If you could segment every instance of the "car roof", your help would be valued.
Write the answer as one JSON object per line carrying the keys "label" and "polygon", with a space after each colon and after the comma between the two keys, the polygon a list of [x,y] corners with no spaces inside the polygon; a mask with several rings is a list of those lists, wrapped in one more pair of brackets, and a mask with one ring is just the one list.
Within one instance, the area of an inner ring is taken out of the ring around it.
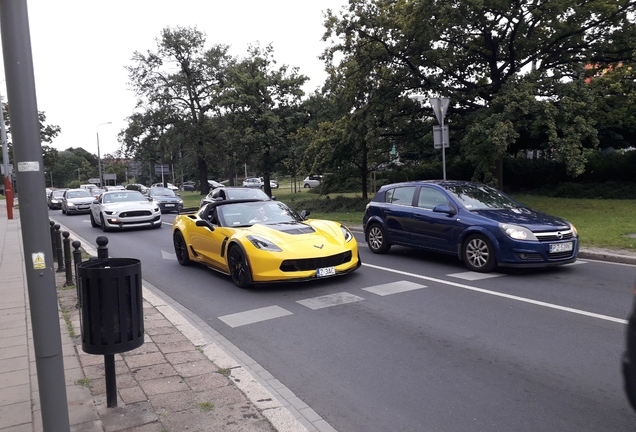
{"label": "car roof", "polygon": [[444,188],[448,187],[461,186],[488,186],[482,183],[468,181],[458,180],[418,180],[414,181],[410,181],[388,184],[381,187],[380,191],[383,191],[392,188],[400,186],[413,186],[432,185],[436,185]]}

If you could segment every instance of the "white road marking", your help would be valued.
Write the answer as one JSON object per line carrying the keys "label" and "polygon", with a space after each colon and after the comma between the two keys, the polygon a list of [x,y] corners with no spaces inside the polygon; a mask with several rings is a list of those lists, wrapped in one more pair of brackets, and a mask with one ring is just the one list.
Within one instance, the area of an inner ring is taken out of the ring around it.
{"label": "white road marking", "polygon": [[447,274],[447,276],[471,281],[480,280],[499,277],[504,276],[504,274],[498,273],[481,273],[469,271],[469,272],[456,273],[452,274]]}
{"label": "white road marking", "polygon": [[176,255],[175,253],[171,253],[163,250],[161,250],[162,257],[163,259],[172,260],[177,260]]}
{"label": "white road marking", "polygon": [[340,305],[348,303],[357,302],[365,299],[346,292],[341,292],[328,295],[311,298],[297,301],[296,302],[313,310],[321,309],[328,307]]}
{"label": "white road marking", "polygon": [[232,328],[277,318],[289,315],[293,313],[278,306],[270,306],[268,307],[260,308],[238,313],[222,316],[218,318]]}
{"label": "white road marking", "polygon": [[399,281],[361,289],[370,292],[380,296],[384,296],[394,294],[425,288],[426,286],[407,281]]}
{"label": "white road marking", "polygon": [[595,318],[627,325],[627,320],[594,313],[544,302],[521,297],[497,292],[449,281],[439,279],[402,271],[364,263],[362,265],[367,267],[402,275],[434,282],[481,293],[509,299],[545,307],[568,312]]}

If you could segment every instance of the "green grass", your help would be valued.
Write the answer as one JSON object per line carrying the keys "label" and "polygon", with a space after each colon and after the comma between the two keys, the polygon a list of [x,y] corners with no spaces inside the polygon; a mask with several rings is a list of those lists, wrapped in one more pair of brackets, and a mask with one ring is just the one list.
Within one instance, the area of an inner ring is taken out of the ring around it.
{"label": "green grass", "polygon": [[[536,210],[564,218],[576,226],[580,237],[581,246],[636,250],[636,238],[625,237],[629,234],[636,234],[636,200],[587,199],[563,198],[519,194],[512,197]],[[296,193],[290,192],[289,188],[280,188],[272,192],[277,199],[287,204],[299,212],[304,209],[313,207],[317,200],[327,200],[326,196],[319,195],[306,189],[301,189]],[[311,210],[311,218],[335,220],[348,225],[361,225],[364,211],[343,211],[327,212]],[[186,207],[198,207],[201,197],[200,192],[180,192]],[[362,193],[329,194],[329,200],[338,196],[344,196],[350,198],[360,198]],[[373,197],[370,193],[369,200]]]}

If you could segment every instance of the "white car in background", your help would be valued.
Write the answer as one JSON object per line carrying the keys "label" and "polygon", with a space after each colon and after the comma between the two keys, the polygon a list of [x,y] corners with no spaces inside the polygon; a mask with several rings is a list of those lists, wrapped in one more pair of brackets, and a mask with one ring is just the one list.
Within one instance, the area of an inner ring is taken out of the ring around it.
{"label": "white car in background", "polygon": [[[173,191],[178,191],[179,189],[179,188],[170,183],[166,183],[166,186],[167,188],[172,190]],[[163,183],[156,183],[151,186],[152,187],[164,187]]]}
{"label": "white car in background", "polygon": [[306,188],[312,188],[317,187],[321,185],[323,179],[323,175],[310,175],[305,178],[303,182],[303,187]]}
{"label": "white car in background", "polygon": [[96,228],[99,227],[105,232],[113,229],[120,229],[138,227],[149,227],[160,228],[162,224],[161,215],[161,211],[157,203],[148,200],[141,192],[133,190],[118,190],[116,191],[107,191],[101,194],[90,206],[90,221],[92,226]]}

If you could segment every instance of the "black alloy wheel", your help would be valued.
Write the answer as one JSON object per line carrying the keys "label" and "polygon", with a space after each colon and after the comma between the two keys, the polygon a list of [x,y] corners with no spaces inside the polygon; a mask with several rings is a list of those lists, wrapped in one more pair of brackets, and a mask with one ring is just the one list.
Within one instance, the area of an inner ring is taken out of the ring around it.
{"label": "black alloy wheel", "polygon": [[92,227],[94,228],[99,227],[99,226],[95,220],[91,210],[90,217],[90,222]]}
{"label": "black alloy wheel", "polygon": [[106,225],[103,215],[100,215],[100,218],[101,228],[103,232],[108,232],[109,230],[109,229]]}
{"label": "black alloy wheel", "polygon": [[380,224],[375,223],[371,225],[368,231],[367,238],[367,242],[370,250],[374,253],[379,254],[387,253],[391,246],[388,242],[386,231]]}
{"label": "black alloy wheel", "polygon": [[488,238],[479,234],[475,234],[468,237],[465,242],[463,248],[463,260],[468,269],[476,272],[487,273],[494,269],[496,265],[496,260],[494,247]]}
{"label": "black alloy wheel", "polygon": [[228,252],[228,268],[233,282],[240,288],[246,288],[252,285],[250,266],[244,253],[239,246],[232,246]]}
{"label": "black alloy wheel", "polygon": [[183,236],[180,231],[176,231],[173,236],[173,243],[176,256],[178,261],[180,265],[185,266],[191,265],[192,261],[189,256],[187,245]]}

